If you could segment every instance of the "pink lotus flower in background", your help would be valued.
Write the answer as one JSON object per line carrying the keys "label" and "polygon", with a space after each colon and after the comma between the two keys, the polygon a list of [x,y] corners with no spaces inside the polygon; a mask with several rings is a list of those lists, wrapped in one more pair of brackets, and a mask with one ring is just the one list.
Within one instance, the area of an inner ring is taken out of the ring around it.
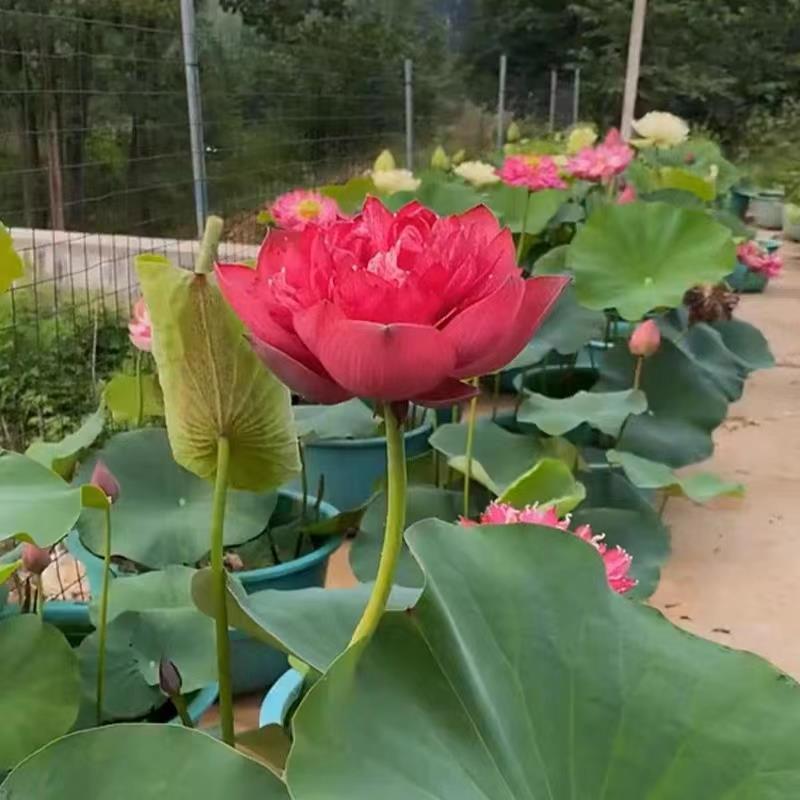
{"label": "pink lotus flower in background", "polygon": [[281,195],[272,204],[269,210],[277,225],[283,229],[301,231],[311,224],[326,226],[336,221],[340,216],[339,207],[333,199],[314,191],[298,189]]}
{"label": "pink lotus flower in background", "polygon": [[134,305],[131,319],[128,324],[130,341],[138,350],[146,352],[150,352],[152,348],[152,326],[149,312],[143,298],[139,298]]}
{"label": "pink lotus flower in background", "polygon": [[611,129],[599,145],[582,149],[578,154],[569,160],[567,168],[570,173],[577,178],[583,180],[601,182],[607,182],[623,172],[634,157],[634,150],[625,143],[617,129]]}
{"label": "pink lotus flower in background", "polygon": [[506,158],[501,168],[496,171],[501,180],[508,185],[527,188],[530,192],[546,189],[562,189],[567,187],[560,174],[558,166],[552,157],[547,156],[515,155]]}
{"label": "pink lotus flower in background", "polygon": [[45,571],[51,562],[51,553],[50,549],[40,548],[29,542],[25,542],[22,547],[21,558],[24,569],[33,574],[40,575]]}
{"label": "pink lotus flower in background", "polygon": [[617,204],[622,205],[629,204],[636,201],[638,198],[636,190],[632,184],[626,184],[622,191],[617,195]]}
{"label": "pink lotus flower in background", "polygon": [[116,501],[120,494],[120,486],[117,480],[110,470],[102,460],[98,459],[94,467],[89,483],[104,492],[112,503]]}
{"label": "pink lotus flower in background", "polygon": [[603,542],[604,535],[595,535],[589,525],[581,525],[573,531],[568,531],[569,517],[560,520],[555,510],[551,508],[541,510],[535,506],[527,506],[520,510],[510,505],[495,501],[490,504],[481,516],[478,523],[461,518],[460,523],[466,527],[473,527],[477,525],[497,525],[523,523],[540,525],[559,529],[579,538],[591,545],[601,557],[605,567],[607,580],[611,589],[620,594],[626,593],[637,585],[637,581],[629,575],[632,558],[624,549],[618,546],[610,548]]}
{"label": "pink lotus flower in background", "polygon": [[778,277],[783,268],[783,264],[782,257],[777,253],[770,253],[765,249],[763,249],[756,241],[753,240],[740,244],[737,249],[737,258],[752,271],[763,274],[770,278]]}
{"label": "pink lotus flower in background", "polygon": [[649,357],[653,355],[658,351],[661,341],[661,334],[657,324],[654,320],[648,319],[638,324],[634,330],[629,340],[628,346],[632,355],[639,357]]}
{"label": "pink lotus flower in background", "polygon": [[461,380],[493,372],[508,364],[524,347],[569,280],[561,276],[545,276],[524,280],[516,263],[512,236],[486,207],[479,206],[463,214],[441,218],[415,201],[393,214],[374,198],[368,198],[360,215],[324,227],[312,226],[300,232],[272,230],[260,249],[255,270],[238,264],[217,264],[217,273],[223,294],[250,331],[255,349],[270,369],[295,392],[315,402],[333,404],[356,396],[386,402],[412,401],[429,406],[447,405],[473,395],[476,391]]}

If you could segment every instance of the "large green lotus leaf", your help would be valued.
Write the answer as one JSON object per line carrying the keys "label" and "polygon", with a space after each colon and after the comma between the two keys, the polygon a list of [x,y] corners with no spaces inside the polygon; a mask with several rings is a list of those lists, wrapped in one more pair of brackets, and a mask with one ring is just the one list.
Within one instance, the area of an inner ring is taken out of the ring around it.
{"label": "large green lotus leaf", "polygon": [[[162,428],[145,428],[118,434],[109,440],[96,456],[82,465],[75,480],[80,483],[89,482],[96,459],[102,459],[120,484],[120,494],[112,508],[112,553],[150,568],[159,569],[171,564],[194,565],[209,552],[208,530],[213,498],[213,486],[177,464],[172,457],[166,433]],[[225,545],[230,546],[241,544],[259,535],[268,522],[277,502],[277,494],[272,492],[256,493],[231,490],[228,494],[225,512]],[[87,509],[80,517],[78,528],[83,544],[98,556],[103,552],[103,515]]]}
{"label": "large green lotus leaf", "polygon": [[591,340],[602,337],[605,323],[605,315],[600,311],[585,308],[578,303],[573,286],[568,286],[558,299],[531,341],[519,355],[508,365],[505,369],[525,368],[538,363],[550,352],[554,350],[563,355],[575,353]]}
{"label": "large green lotus leaf", "polygon": [[138,256],[136,268],[153,324],[153,351],[164,396],[166,422],[173,454],[177,462],[202,478],[212,479],[216,476],[218,440],[224,435],[231,445],[228,484],[231,488],[261,491],[279,486],[299,472],[300,464],[292,417],[289,390],[268,371],[254,353],[243,334],[243,329],[210,277],[177,268],[160,256]]}
{"label": "large green lotus leaf", "polygon": [[81,514],[82,502],[82,492],[80,488],[72,488],[51,470],[29,457],[13,452],[0,450],[0,542],[11,537],[33,542],[43,548],[50,547],[66,536],[73,527]]}
{"label": "large green lotus leaf", "polygon": [[307,441],[319,439],[352,439],[376,436],[381,423],[371,408],[358,398],[354,398],[345,402],[333,405],[299,405],[292,407],[298,436]]}
{"label": "large green lotus leaf", "polygon": [[[373,585],[366,583],[348,589],[326,589],[315,587],[290,591],[267,590],[248,595],[237,581],[227,580],[228,623],[231,627],[244,632],[249,636],[295,656],[321,673],[345,650],[368,601]],[[210,618],[214,616],[214,588],[210,569],[196,572],[192,586],[192,591],[197,608]],[[396,586],[392,590],[387,607],[391,610],[412,608],[419,596],[419,589]]]}
{"label": "large green lotus leaf", "polygon": [[32,752],[69,731],[77,717],[80,699],[80,683],[77,658],[63,634],[57,628],[42,622],[39,616],[26,614],[7,618],[0,622],[0,697],[0,770],[10,769]]}
{"label": "large green lotus leaf", "polygon": [[716,198],[716,188],[715,183],[685,169],[667,166],[660,168],[658,173],[660,186],[665,189],[675,189],[688,192],[694,195],[707,204]]}
{"label": "large green lotus leaf", "polygon": [[23,263],[20,257],[14,249],[11,235],[8,229],[0,222],[0,294],[6,292],[12,284],[14,280],[23,276],[24,272]]}
{"label": "large green lotus leaf", "polygon": [[655,202],[605,206],[594,213],[576,235],[567,254],[567,264],[574,274],[577,299],[585,306],[596,309],[616,308],[624,319],[638,320],[654,308],[679,306],[686,290],[699,283],[720,281],[730,270],[735,260],[735,248],[729,231],[702,212],[678,208],[668,204]]}
{"label": "large green lotus leaf", "polygon": [[500,502],[509,504],[517,508],[523,508],[530,505],[538,505],[542,507],[554,507],[561,517],[566,515],[585,499],[586,491],[582,484],[575,479],[570,468],[562,460],[547,457],[540,460],[529,470],[517,478],[498,498]]}
{"label": "large green lotus leaf", "polygon": [[[287,764],[287,781],[293,796],[305,800],[374,800],[493,800],[518,798],[651,800],[761,800],[796,797],[800,789],[800,688],[762,659],[693,637],[675,627],[654,611],[609,590],[601,560],[589,545],[560,531],[534,526],[475,527],[465,539],[461,529],[436,519],[414,525],[406,537],[426,576],[426,589],[411,612],[386,614],[372,640],[345,653],[309,692],[293,719],[294,745]],[[358,765],[344,770],[356,752]]]}
{"label": "large green lotus leaf", "polygon": [[[104,391],[104,398],[115,422],[127,424],[136,422],[139,416],[140,402],[142,419],[155,418],[160,418],[164,416],[164,404],[162,391],[157,376],[153,374],[140,375],[140,379],[135,376],[120,373],[112,377]],[[141,399],[138,395],[141,389]]]}
{"label": "large green lotus leaf", "polygon": [[25,455],[55,472],[66,480],[71,480],[76,465],[81,455],[93,445],[102,434],[105,426],[105,409],[102,404],[95,412],[86,418],[78,430],[68,435],[58,442],[34,441],[27,449]]}
{"label": "large green lotus leaf", "polygon": [[[690,358],[668,339],[663,339],[659,351],[642,365],[641,387],[647,398],[649,412],[628,418],[617,443],[619,449],[676,467],[687,465],[707,458],[713,450],[712,432],[727,416],[728,399],[713,379]],[[635,368],[635,360],[626,347],[616,347],[605,354],[600,367],[600,379],[594,389],[599,392],[620,391],[631,387]]]}
{"label": "large green lotus leaf", "polygon": [[528,200],[528,190],[521,187],[513,187],[502,184],[497,184],[486,191],[484,201],[499,219],[502,224],[516,234],[523,230],[523,219],[525,234],[532,235],[541,233],[568,197],[567,190],[549,189],[531,193]]}
{"label": "large green lotus leaf", "polygon": [[[187,567],[172,565],[161,571],[111,580],[108,614],[109,623],[124,613],[135,614],[138,620],[131,630],[131,644],[140,656],[140,670],[146,682],[151,685],[158,684],[158,662],[163,658],[168,658],[177,666],[182,678],[182,690],[187,693],[201,688],[216,680],[217,668],[215,657],[214,630],[212,622],[196,609],[192,596],[192,579],[196,571]],[[93,624],[98,625],[100,598],[92,599],[90,613]]]}
{"label": "large green lotus leaf", "polygon": [[0,796],[5,800],[136,800],[216,800],[224,797],[266,800],[288,800],[289,796],[284,784],[266,768],[205,733],[174,725],[124,724],[75,733],[55,741],[18,766],[0,786]]}
{"label": "large green lotus leaf", "polygon": [[519,422],[532,424],[545,433],[556,436],[566,433],[585,423],[611,436],[617,436],[626,419],[631,415],[644,413],[647,409],[647,401],[644,393],[638,390],[632,389],[618,392],[592,392],[580,391],[571,397],[562,399],[552,398],[529,391],[525,391],[525,398],[518,411],[517,418]]}
{"label": "large green lotus leaf", "polygon": [[[545,453],[540,440],[535,436],[510,433],[488,419],[479,419],[475,424],[472,457],[472,477],[495,494],[499,495],[522,474],[530,469]],[[430,438],[432,447],[446,456],[451,467],[463,473],[466,467],[467,425],[449,423],[438,427]]]}
{"label": "large green lotus leaf", "polygon": [[[360,529],[349,550],[349,560],[351,568],[359,581],[366,582],[375,580],[383,542],[387,509],[385,492],[381,492],[372,500],[362,521]],[[406,506],[406,527],[426,518],[438,518],[455,521],[463,514],[463,493],[429,486],[413,486],[408,486]],[[404,545],[399,558],[395,579],[397,585],[411,587],[422,587],[423,577],[418,565]],[[473,492],[470,499],[471,515],[480,513],[487,503],[485,497],[481,497],[478,492]]]}
{"label": "large green lotus leaf", "polygon": [[709,472],[700,472],[684,476],[676,475],[667,465],[645,459],[631,453],[612,449],[607,452],[607,459],[610,464],[621,467],[630,481],[636,486],[647,489],[665,489],[668,494],[685,496],[698,503],[704,503],[720,496],[736,496],[741,497],[744,493],[744,488],[740,483],[726,482]]}
{"label": "large green lotus leaf", "polygon": [[367,195],[376,195],[377,191],[372,179],[368,177],[355,177],[343,184],[332,184],[321,187],[320,193],[335,200],[344,214],[355,214],[361,210]]}
{"label": "large green lotus leaf", "polygon": [[722,321],[712,324],[713,329],[718,332],[726,346],[738,359],[748,374],[755,370],[769,368],[775,366],[775,359],[763,334],[752,325],[742,320],[735,319],[727,321]]}
{"label": "large green lotus leaf", "polygon": [[22,559],[17,559],[17,560],[7,563],[0,564],[0,584],[4,583],[12,577],[22,566]]}
{"label": "large green lotus leaf", "polygon": [[440,215],[450,215],[463,213],[482,203],[484,198],[470,185],[458,182],[452,182],[437,176],[426,176],[417,190],[412,192],[398,192],[384,199],[384,204],[394,212],[412,200],[416,200]]}

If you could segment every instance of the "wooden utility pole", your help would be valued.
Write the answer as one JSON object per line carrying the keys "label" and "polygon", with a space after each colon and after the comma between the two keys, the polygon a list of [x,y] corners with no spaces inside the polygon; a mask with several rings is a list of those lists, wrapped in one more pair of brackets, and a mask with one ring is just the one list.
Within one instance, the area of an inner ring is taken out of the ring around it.
{"label": "wooden utility pole", "polygon": [[643,37],[647,5],[647,0],[634,0],[631,22],[622,114],[621,131],[623,138],[630,139],[632,132],[632,127],[638,90]]}

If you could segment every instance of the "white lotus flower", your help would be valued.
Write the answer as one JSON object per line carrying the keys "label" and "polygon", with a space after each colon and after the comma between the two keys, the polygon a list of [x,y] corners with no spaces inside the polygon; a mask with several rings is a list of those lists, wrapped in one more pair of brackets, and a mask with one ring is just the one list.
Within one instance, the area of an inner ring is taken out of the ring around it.
{"label": "white lotus flower", "polygon": [[415,191],[421,183],[420,179],[415,178],[412,172],[406,169],[391,169],[387,170],[372,171],[372,180],[378,190],[386,194],[392,194],[402,191]]}
{"label": "white lotus flower", "polygon": [[500,180],[493,165],[480,161],[465,161],[454,168],[453,172],[476,187],[493,184]]}
{"label": "white lotus flower", "polygon": [[640,119],[633,122],[633,128],[643,140],[635,143],[647,146],[668,147],[680,144],[688,138],[689,132],[689,126],[683,119],[668,112],[653,111],[646,114]]}

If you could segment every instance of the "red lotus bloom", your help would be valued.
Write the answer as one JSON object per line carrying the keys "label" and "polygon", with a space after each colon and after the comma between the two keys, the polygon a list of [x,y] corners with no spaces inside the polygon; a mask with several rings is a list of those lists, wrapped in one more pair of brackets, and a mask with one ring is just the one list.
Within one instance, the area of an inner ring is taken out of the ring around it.
{"label": "red lotus bloom", "polygon": [[547,276],[525,280],[517,267],[512,237],[482,205],[460,215],[441,218],[415,201],[393,214],[376,199],[368,198],[361,214],[325,227],[311,225],[301,232],[271,231],[261,247],[255,270],[238,264],[217,264],[217,273],[223,294],[252,334],[254,347],[265,362],[292,390],[317,403],[337,403],[356,396],[387,402],[410,401],[429,406],[445,405],[474,394],[461,379],[492,373],[509,363],[524,347],[568,281],[565,277]]}
{"label": "red lotus bloom", "polygon": [[777,253],[770,253],[756,241],[748,241],[739,245],[737,249],[737,257],[750,271],[763,274],[770,278],[775,278],[781,273],[783,266],[782,257]]}

